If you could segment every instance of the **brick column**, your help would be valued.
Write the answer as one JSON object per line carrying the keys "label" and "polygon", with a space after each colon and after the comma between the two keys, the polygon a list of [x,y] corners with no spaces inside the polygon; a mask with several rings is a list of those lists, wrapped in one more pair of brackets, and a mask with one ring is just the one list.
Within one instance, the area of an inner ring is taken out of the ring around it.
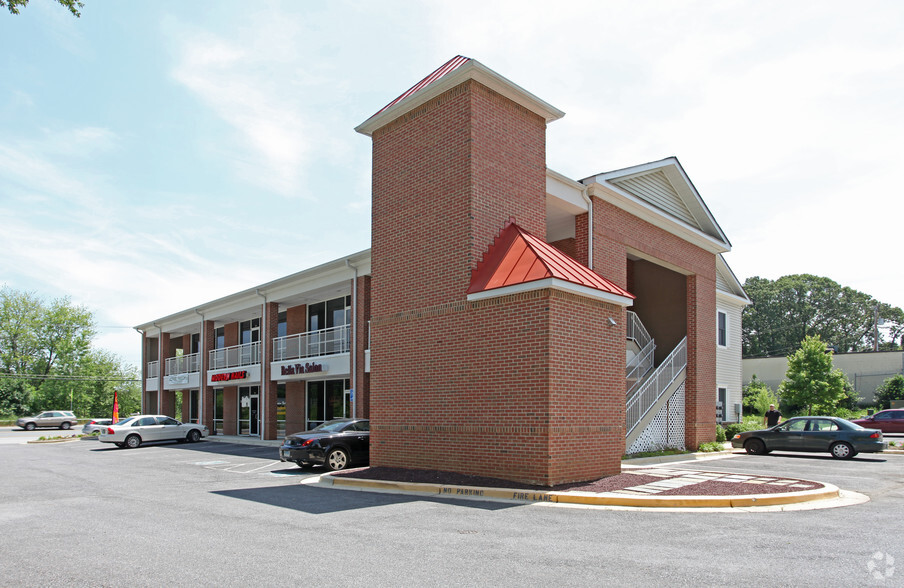
{"label": "brick column", "polygon": [[214,412],[214,400],[213,387],[208,385],[207,371],[210,369],[209,362],[210,350],[214,349],[215,341],[215,321],[205,320],[202,325],[201,350],[201,371],[200,375],[201,395],[201,422],[208,427],[211,433],[215,433],[213,424]]}
{"label": "brick column", "polygon": [[687,276],[687,342],[688,354],[687,381],[685,391],[685,446],[690,449],[696,449],[701,443],[715,440],[716,370],[716,317],[715,280],[698,274]]}
{"label": "brick column", "polygon": [[277,438],[277,383],[271,378],[270,365],[272,358],[273,338],[277,337],[279,307],[278,303],[269,302],[264,305],[264,320],[261,328],[262,366],[261,372],[262,374],[261,405],[264,409],[264,421],[262,425],[262,439],[272,440]]}

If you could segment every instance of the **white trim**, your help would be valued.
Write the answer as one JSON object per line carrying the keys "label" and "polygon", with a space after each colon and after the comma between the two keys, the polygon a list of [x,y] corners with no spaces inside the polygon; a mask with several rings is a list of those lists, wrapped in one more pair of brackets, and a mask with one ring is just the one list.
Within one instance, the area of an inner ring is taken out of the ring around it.
{"label": "white trim", "polygon": [[590,184],[590,194],[614,205],[633,215],[712,253],[724,253],[730,251],[730,246],[725,242],[713,237],[675,217],[632,195],[620,188],[608,182],[604,184],[596,183]]}
{"label": "white trim", "polygon": [[484,291],[466,295],[469,302],[544,289],[554,289],[569,292],[625,307],[629,306],[634,303],[633,299],[565,281],[557,278],[548,278]]}
{"label": "white trim", "polygon": [[451,72],[392,106],[374,115],[356,127],[355,131],[365,135],[371,136],[373,132],[407,112],[423,104],[469,79],[475,80],[520,105],[541,116],[549,123],[563,117],[565,113],[554,107],[475,60],[471,60]]}
{"label": "white trim", "polygon": [[725,302],[734,303],[738,305],[738,306],[745,307],[752,304],[751,300],[730,293],[719,290],[716,291],[717,298],[722,298]]}

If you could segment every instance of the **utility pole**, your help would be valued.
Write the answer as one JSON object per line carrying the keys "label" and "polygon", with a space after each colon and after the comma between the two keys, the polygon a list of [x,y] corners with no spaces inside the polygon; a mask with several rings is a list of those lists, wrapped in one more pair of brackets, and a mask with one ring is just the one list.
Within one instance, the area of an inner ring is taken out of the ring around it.
{"label": "utility pole", "polygon": [[878,313],[879,307],[878,302],[875,307],[874,322],[874,351],[878,352],[879,348],[878,333],[879,317]]}

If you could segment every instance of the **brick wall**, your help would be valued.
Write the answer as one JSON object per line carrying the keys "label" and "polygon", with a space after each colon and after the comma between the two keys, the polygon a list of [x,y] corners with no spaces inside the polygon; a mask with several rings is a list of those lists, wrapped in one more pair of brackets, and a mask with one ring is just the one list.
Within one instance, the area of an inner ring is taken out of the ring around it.
{"label": "brick wall", "polygon": [[628,287],[628,247],[681,269],[686,272],[686,306],[688,349],[688,374],[685,395],[686,415],[685,446],[696,448],[700,443],[715,440],[716,367],[715,300],[715,254],[706,251],[612,205],[594,197],[594,269],[623,287]]}
{"label": "brick wall", "polygon": [[[474,302],[465,301],[471,271],[509,219],[540,238],[545,238],[545,120],[472,80],[460,85],[374,132],[372,283],[373,298],[370,414],[372,422],[371,461],[373,465],[447,470],[547,485],[590,479],[619,472],[624,445],[624,309],[559,291],[542,290]],[[578,253],[576,239],[560,244]],[[609,315],[617,321],[616,327],[608,327]],[[582,238],[586,252],[586,220]]]}

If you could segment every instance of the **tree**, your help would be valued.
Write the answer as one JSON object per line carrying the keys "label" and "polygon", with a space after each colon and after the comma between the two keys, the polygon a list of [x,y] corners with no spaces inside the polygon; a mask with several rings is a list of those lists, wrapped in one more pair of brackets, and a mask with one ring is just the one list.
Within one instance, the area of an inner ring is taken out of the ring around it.
{"label": "tree", "polygon": [[753,375],[750,382],[743,388],[742,393],[743,403],[745,414],[753,413],[763,415],[767,412],[770,404],[778,404],[778,399],[775,393],[762,381]]}
{"label": "tree", "polygon": [[841,370],[833,368],[832,355],[825,343],[817,336],[808,336],[801,343],[800,348],[788,358],[788,366],[785,377],[779,388],[779,396],[790,406],[805,408],[808,415],[813,414],[813,410],[824,413],[832,413],[845,398],[845,378]]}
{"label": "tree", "polygon": [[90,347],[95,333],[93,314],[83,307],[72,305],[68,297],[46,302],[31,293],[15,291],[5,287],[0,290],[0,414],[12,415],[51,409],[72,409],[81,416],[98,416],[111,414],[114,390],[118,391],[121,413],[126,414],[140,409],[140,393],[138,376],[134,367],[122,364],[115,355]]}
{"label": "tree", "polygon": [[807,336],[817,335],[839,352],[857,351],[873,349],[876,343],[875,330],[877,318],[884,321],[883,330],[892,338],[888,345],[883,345],[883,333],[879,333],[879,344],[882,348],[897,347],[896,341],[904,334],[904,310],[879,302],[867,294],[842,286],[830,279],[807,274],[784,276],[774,281],[758,277],[747,278],[744,287],[753,304],[744,310],[742,325],[743,353],[745,357],[791,354]]}
{"label": "tree", "polygon": [[[29,0],[0,0],[0,8],[7,7],[11,14],[19,14],[20,7],[24,7],[28,4]],[[78,0],[54,0],[59,4],[65,7],[75,16],[80,18],[80,13],[79,9],[84,8],[84,3]]]}
{"label": "tree", "polygon": [[876,390],[875,397],[877,404],[880,409],[890,409],[892,400],[904,400],[904,375],[899,374],[885,380]]}

